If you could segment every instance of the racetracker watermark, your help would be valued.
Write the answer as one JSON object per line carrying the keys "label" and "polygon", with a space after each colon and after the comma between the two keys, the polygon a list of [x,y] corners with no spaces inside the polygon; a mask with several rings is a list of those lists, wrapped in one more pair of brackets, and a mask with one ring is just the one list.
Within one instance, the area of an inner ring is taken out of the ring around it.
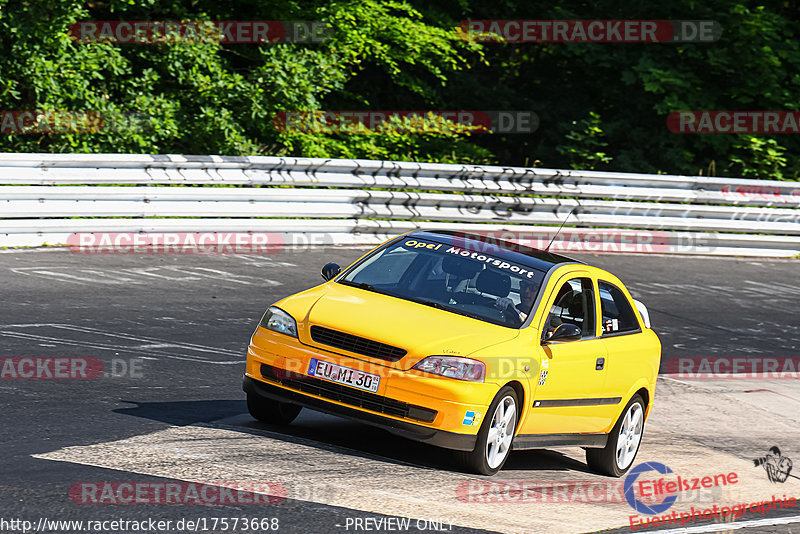
{"label": "racetracker watermark", "polygon": [[274,115],[272,122],[276,130],[283,133],[347,134],[386,134],[390,133],[439,134],[465,133],[472,134],[514,134],[533,133],[540,126],[538,117],[535,112],[524,110],[465,110],[443,111],[438,110],[416,111],[394,111],[390,110],[360,111],[280,111]]}
{"label": "racetracker watermark", "polygon": [[477,241],[469,239],[469,233],[462,234],[453,244],[466,250],[489,254],[503,248],[518,250],[530,248],[555,252],[580,253],[643,253],[689,252],[700,250],[711,250],[716,246],[713,234],[701,235],[672,234],[658,231],[603,229],[574,229],[531,231],[522,231],[506,229],[469,232],[483,237],[486,241]]}
{"label": "racetracker watermark", "polygon": [[0,366],[0,379],[35,379],[39,380],[56,379],[95,379],[103,376],[104,362],[96,358],[72,357],[4,357]]}
{"label": "racetracker watermark", "polygon": [[800,379],[800,357],[675,357],[668,360],[665,365],[664,374],[673,378],[685,379]]}
{"label": "racetracker watermark", "polygon": [[741,185],[737,186],[724,186],[719,190],[726,199],[741,201],[754,200],[785,204],[789,203],[794,204],[800,204],[800,189],[758,185]]}
{"label": "racetracker watermark", "polygon": [[105,378],[143,378],[143,358],[112,358],[108,364],[101,359],[90,357],[5,357],[0,364],[0,379],[55,380],[69,379],[78,380]]}
{"label": "racetracker watermark", "polygon": [[268,232],[157,232],[141,233],[135,232],[107,233],[101,232],[95,233],[72,233],[67,240],[67,245],[71,253],[80,254],[273,254],[283,251],[287,243],[282,233]]}
{"label": "racetracker watermark", "polygon": [[[467,503],[551,503],[572,502],[595,503],[623,503],[627,501],[623,480],[603,481],[556,481],[496,481],[486,482],[474,480],[460,483],[456,489],[456,496],[459,501]],[[716,496],[711,485],[691,489],[692,483],[687,483],[679,478],[675,488],[669,487],[674,494],[679,486],[681,490],[676,498],[677,502],[712,502]],[[639,493],[639,501],[650,504],[663,502],[664,482],[661,478],[662,485],[660,490],[657,481],[641,481],[646,486]],[[648,489],[648,484],[653,484],[652,489]]]}
{"label": "racetracker watermark", "polygon": [[666,120],[667,126],[671,132],[679,134],[795,134],[800,133],[800,111],[783,110],[779,111],[726,111],[675,111],[670,113]]}
{"label": "racetracker watermark", "polygon": [[207,505],[278,504],[286,499],[286,487],[279,483],[273,482],[244,481],[205,482],[107,482],[77,482],[71,485],[68,492],[70,500],[77,504],[128,505],[143,504],[176,505],[203,504]]}
{"label": "racetracker watermark", "polygon": [[151,116],[141,113],[52,110],[50,111],[0,111],[0,134],[90,134],[114,132],[149,131],[153,129]]}
{"label": "racetracker watermark", "polygon": [[[305,360],[287,358],[280,362],[280,367],[260,363],[257,359],[250,358],[248,368],[249,374],[272,381],[316,380],[320,377],[335,381],[342,377],[356,377],[360,374],[369,374],[380,380],[408,376],[408,370],[391,368],[360,360],[349,361],[346,367],[334,363],[321,358],[312,358]],[[537,365],[532,358],[525,356],[493,359],[487,366],[487,376],[506,376],[510,373],[528,366]],[[354,387],[362,389],[369,389],[358,383]],[[262,329],[267,327],[261,322]],[[251,356],[255,355],[250,351]]]}
{"label": "racetracker watermark", "polygon": [[721,37],[722,28],[719,22],[708,20],[523,20],[464,20],[457,26],[457,33],[461,39],[470,41],[523,43],[530,42],[574,43],[664,43],[715,42]]}
{"label": "racetracker watermark", "polygon": [[72,40],[82,43],[151,44],[166,43],[210,43],[233,44],[298,43],[315,44],[323,42],[330,38],[331,28],[325,23],[317,21],[171,21],[139,21],[79,21],[69,26],[68,35]]}
{"label": "racetracker watermark", "polygon": [[535,502],[548,503],[571,502],[625,502],[622,481],[526,481],[494,481],[490,482],[476,481],[468,481],[460,483],[456,489],[456,496],[459,501],[467,503],[524,503]]}

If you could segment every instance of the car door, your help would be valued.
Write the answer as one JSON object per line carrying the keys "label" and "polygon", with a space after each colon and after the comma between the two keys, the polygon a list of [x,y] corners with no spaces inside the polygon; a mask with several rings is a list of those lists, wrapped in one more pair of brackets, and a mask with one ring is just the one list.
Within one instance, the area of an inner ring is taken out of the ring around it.
{"label": "car door", "polygon": [[[536,389],[530,412],[523,430],[524,434],[553,434],[598,433],[606,429],[611,417],[608,404],[612,402],[605,393],[606,370],[605,366],[606,346],[598,336],[596,291],[594,281],[588,272],[573,272],[558,280],[547,302],[548,313],[544,314],[538,328],[543,337],[540,341],[541,364],[538,379],[531,377]],[[581,329],[581,338],[569,341],[550,341],[546,339],[561,322],[574,324]]]}
{"label": "car door", "polygon": [[[645,347],[639,342],[642,330],[633,308],[633,304],[619,286],[601,277],[598,281],[598,292],[601,314],[601,337],[608,353],[606,387],[610,395],[625,397],[637,379],[650,374],[648,367],[650,363],[645,357]],[[626,403],[629,399],[623,397],[622,402]]]}

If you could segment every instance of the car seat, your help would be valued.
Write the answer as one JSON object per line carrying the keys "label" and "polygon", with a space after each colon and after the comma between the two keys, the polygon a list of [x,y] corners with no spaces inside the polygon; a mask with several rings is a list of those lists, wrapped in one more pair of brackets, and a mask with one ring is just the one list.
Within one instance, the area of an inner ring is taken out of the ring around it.
{"label": "car seat", "polygon": [[509,296],[511,286],[511,281],[509,275],[501,274],[489,269],[484,269],[478,276],[476,282],[476,288],[479,293],[461,293],[454,297],[458,303],[461,303],[486,306],[492,306],[496,302],[497,298]]}

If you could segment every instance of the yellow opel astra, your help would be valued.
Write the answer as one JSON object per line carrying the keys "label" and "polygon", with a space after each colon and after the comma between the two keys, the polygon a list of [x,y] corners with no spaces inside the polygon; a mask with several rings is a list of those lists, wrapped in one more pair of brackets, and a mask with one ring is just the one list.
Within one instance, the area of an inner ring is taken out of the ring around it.
{"label": "yellow opel astra", "polygon": [[396,237],[370,251],[344,270],[331,263],[321,270],[325,283],[283,299],[268,308],[250,340],[243,386],[251,416],[268,424],[290,424],[302,407],[362,421],[411,439],[456,451],[465,469],[488,476],[500,471],[511,450],[573,445],[585,448],[588,466],[601,473],[619,477],[631,467],[639,448],[645,421],[651,413],[662,345],[650,326],[646,306],[632,298],[620,280],[608,272],[559,255],[484,236],[442,231],[420,231]]}

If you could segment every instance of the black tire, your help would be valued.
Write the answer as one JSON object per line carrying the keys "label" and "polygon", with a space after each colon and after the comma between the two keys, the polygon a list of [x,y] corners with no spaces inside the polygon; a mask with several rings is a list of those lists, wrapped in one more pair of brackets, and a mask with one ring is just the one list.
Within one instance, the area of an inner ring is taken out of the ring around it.
{"label": "black tire", "polygon": [[248,410],[252,417],[264,423],[278,425],[288,425],[296,418],[303,407],[297,405],[281,402],[265,398],[248,392],[247,397],[247,404]]}
{"label": "black tire", "polygon": [[[594,472],[615,477],[620,477],[626,473],[633,464],[641,444],[644,428],[645,405],[641,396],[637,393],[626,406],[609,435],[607,445],[603,448],[586,448],[586,463]],[[638,404],[638,408],[633,408],[634,411],[638,409],[641,419],[641,433],[632,456],[627,459],[626,465],[620,466],[617,460],[617,448],[620,437],[620,432],[626,417],[634,404]]]}
{"label": "black tire", "polygon": [[488,436],[494,420],[502,403],[505,411],[513,404],[514,412],[511,423],[510,434],[507,423],[503,426],[504,430],[501,436],[506,436],[510,435],[512,440],[515,433],[520,411],[519,401],[515,390],[509,386],[505,386],[499,392],[491,404],[481,425],[474,450],[470,452],[459,451],[459,460],[466,471],[489,476],[496,474],[503,466],[511,451],[511,442],[504,448],[501,460],[494,465],[490,464],[489,458]]}

